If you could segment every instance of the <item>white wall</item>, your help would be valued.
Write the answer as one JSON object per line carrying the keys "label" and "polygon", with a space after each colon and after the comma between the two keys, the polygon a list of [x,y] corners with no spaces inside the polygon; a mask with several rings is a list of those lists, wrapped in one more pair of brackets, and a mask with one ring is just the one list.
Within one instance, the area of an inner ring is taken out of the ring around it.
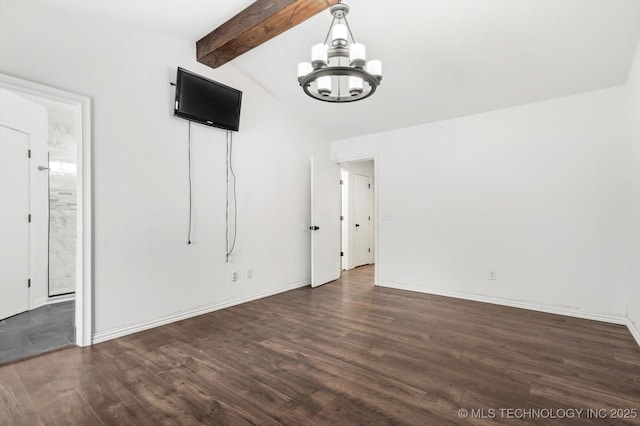
{"label": "white wall", "polygon": [[[623,86],[614,88],[462,118],[334,142],[332,147],[335,160],[377,155],[378,213],[379,217],[378,268],[380,284],[416,290],[623,322],[626,310],[626,293],[631,274],[633,238],[631,234],[633,168],[628,121],[627,88]],[[497,271],[497,280],[488,280],[491,270]]]}
{"label": "white wall", "polygon": [[630,327],[637,341],[640,345],[640,43],[636,51],[634,63],[630,72],[628,85],[631,102],[631,122],[632,124],[635,167],[635,205],[634,216],[636,220],[634,232],[636,242],[633,261],[635,275],[629,286],[628,309],[628,316],[631,323]]}
{"label": "white wall", "polygon": [[[329,161],[328,143],[305,128],[271,96],[229,64],[216,71],[195,62],[195,43],[164,37],[100,21],[77,17],[42,6],[5,2],[0,3],[0,72],[91,97],[93,101],[94,241],[94,330],[101,340],[170,320],[198,309],[202,310],[305,284],[310,279],[309,248],[309,155]],[[172,117],[173,89],[168,83],[175,79],[176,66],[182,66],[244,91],[240,132],[234,135],[234,165],[238,180],[238,242],[230,263],[225,265],[225,131],[193,125],[194,216],[192,246],[187,246],[188,195],[187,166],[187,121]],[[241,272],[238,283],[230,282],[233,269]],[[244,269],[254,267],[253,279],[245,279]]]}

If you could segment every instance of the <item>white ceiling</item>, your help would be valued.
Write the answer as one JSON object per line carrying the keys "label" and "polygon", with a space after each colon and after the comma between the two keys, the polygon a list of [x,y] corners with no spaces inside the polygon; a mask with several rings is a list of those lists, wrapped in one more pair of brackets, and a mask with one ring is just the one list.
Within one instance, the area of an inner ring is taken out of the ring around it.
{"label": "white ceiling", "polygon": [[[328,139],[339,139],[489,111],[627,83],[628,74],[640,36],[640,0],[344,0],[351,8],[349,21],[356,38],[367,45],[367,57],[382,60],[384,79],[376,94],[365,101],[347,104],[329,104],[308,98],[299,87],[296,78],[296,63],[309,60],[311,45],[323,41],[331,19],[329,12],[324,12],[230,62],[290,107],[293,119],[301,119],[320,130]],[[194,42],[250,4],[251,0],[80,0],[50,0],[45,3],[83,14],[90,14],[146,30],[189,40]]]}

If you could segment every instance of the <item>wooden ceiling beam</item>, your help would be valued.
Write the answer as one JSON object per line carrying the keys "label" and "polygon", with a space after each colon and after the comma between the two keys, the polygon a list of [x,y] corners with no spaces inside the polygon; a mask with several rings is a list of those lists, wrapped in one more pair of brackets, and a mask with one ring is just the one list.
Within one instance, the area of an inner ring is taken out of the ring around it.
{"label": "wooden ceiling beam", "polygon": [[257,0],[238,14],[204,37],[196,43],[198,61],[213,68],[217,68],[248,51],[273,38],[335,4],[340,0]]}

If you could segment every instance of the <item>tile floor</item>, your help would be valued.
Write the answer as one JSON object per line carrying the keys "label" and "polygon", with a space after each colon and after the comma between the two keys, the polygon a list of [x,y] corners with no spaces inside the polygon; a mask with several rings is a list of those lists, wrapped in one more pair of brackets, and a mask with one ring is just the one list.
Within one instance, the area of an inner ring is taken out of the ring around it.
{"label": "tile floor", "polygon": [[45,306],[37,309],[13,316],[0,321],[0,364],[35,355],[64,347],[75,345],[75,328],[74,324],[75,302],[70,301]]}

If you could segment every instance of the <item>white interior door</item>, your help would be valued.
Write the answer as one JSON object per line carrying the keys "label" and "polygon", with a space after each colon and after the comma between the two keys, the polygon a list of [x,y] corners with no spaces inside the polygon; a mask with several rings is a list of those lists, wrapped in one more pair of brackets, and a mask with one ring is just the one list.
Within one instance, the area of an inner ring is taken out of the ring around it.
{"label": "white interior door", "polygon": [[30,196],[29,185],[29,135],[6,127],[0,125],[0,320],[8,317],[29,310],[28,282],[29,274],[29,200]]}
{"label": "white interior door", "polygon": [[370,177],[356,173],[354,183],[354,192],[353,197],[354,203],[354,223],[353,227],[354,237],[354,267],[371,264],[371,198]]}
{"label": "white interior door", "polygon": [[314,163],[313,156],[311,162],[311,284],[314,287],[339,279],[340,271],[340,201],[341,195],[339,167],[335,164],[324,167]]}
{"label": "white interior door", "polygon": [[349,216],[349,193],[348,189],[349,185],[349,172],[346,170],[340,169],[341,179],[341,269],[345,270],[349,269],[349,258],[350,254],[349,247],[350,230],[348,226],[349,222],[348,220]]}

